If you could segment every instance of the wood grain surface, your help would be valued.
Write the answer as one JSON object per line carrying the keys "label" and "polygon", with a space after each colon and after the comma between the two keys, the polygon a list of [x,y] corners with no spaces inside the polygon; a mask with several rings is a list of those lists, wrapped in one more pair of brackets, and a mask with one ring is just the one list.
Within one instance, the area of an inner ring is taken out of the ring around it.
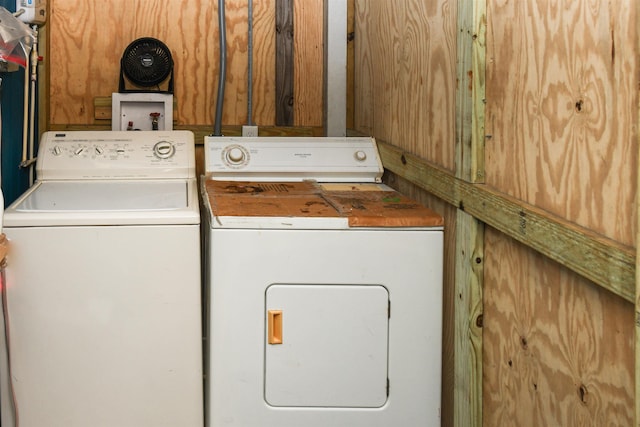
{"label": "wood grain surface", "polygon": [[[52,0],[50,4],[50,18],[47,28],[49,81],[48,88],[50,125],[92,125],[94,118],[93,105],[95,97],[108,96],[118,90],[119,61],[128,44],[140,37],[157,37],[170,48],[175,64],[175,94],[178,106],[176,126],[213,124],[218,84],[219,53],[217,2],[174,0],[161,1],[139,0],[86,1]],[[254,40],[253,119],[257,125],[275,125],[275,0],[254,1]],[[247,122],[247,27],[247,0],[227,0],[225,9],[227,30],[227,75],[223,113],[223,125],[239,125]],[[318,70],[322,68],[322,43],[316,36],[322,33],[322,20],[318,20],[312,3],[317,6],[321,1],[304,2],[296,0],[300,15],[296,17],[300,22],[299,27],[306,29],[293,48],[301,57],[296,59],[297,67],[306,67],[303,71],[295,70],[297,91],[304,97],[296,107],[300,117],[307,125],[322,126],[321,119],[316,113],[322,110],[322,97],[314,95],[318,92]]]}
{"label": "wood grain surface", "polygon": [[[486,181],[491,191],[522,201],[542,212],[551,212],[565,223],[588,229],[629,249],[635,243],[639,73],[637,2],[629,0],[552,2],[487,0],[485,155]],[[491,228],[485,235],[483,342],[483,425],[491,426],[632,425],[634,404],[633,305]],[[472,84],[474,75],[463,81],[455,81],[457,9],[452,2],[356,0],[356,31],[355,128],[430,162],[455,171],[455,90],[458,84]],[[451,425],[453,391],[445,384],[454,372],[446,357],[452,355],[454,264],[445,263],[445,312],[443,385],[443,425]],[[446,212],[446,260],[458,257],[450,227],[455,226],[455,208],[432,202],[438,212]],[[389,183],[414,197],[423,193],[396,176]],[[433,183],[426,176],[424,188]],[[555,247],[551,235],[548,247]],[[415,32],[416,39],[406,36]]]}
{"label": "wood grain surface", "polygon": [[486,109],[487,113],[486,182],[500,190],[628,245],[633,245],[636,227],[636,197],[638,94],[640,83],[640,57],[637,51],[638,23],[636,19],[639,2],[630,0],[598,1],[543,2],[530,0],[509,2],[490,0],[488,4]]}
{"label": "wood grain surface", "polygon": [[359,131],[394,143],[411,152],[449,169],[454,170],[456,60],[456,1],[441,0],[429,2],[410,0],[391,1],[385,0],[368,0],[356,2],[355,74],[355,128]]}
{"label": "wood grain surface", "polygon": [[276,112],[276,125],[283,126],[289,126],[293,124],[293,93],[294,89],[293,78],[293,53],[294,33],[293,0],[276,0]]}
{"label": "wood grain surface", "polygon": [[322,107],[322,103],[318,104],[323,98],[323,29],[322,18],[323,12],[323,0],[294,0],[294,7],[294,70],[294,92],[293,115],[295,124],[301,126],[316,126],[322,123]]}
{"label": "wood grain surface", "polygon": [[487,227],[485,235],[484,376],[484,426],[628,426],[633,424],[634,392],[634,310],[631,304],[575,275],[546,258]]}

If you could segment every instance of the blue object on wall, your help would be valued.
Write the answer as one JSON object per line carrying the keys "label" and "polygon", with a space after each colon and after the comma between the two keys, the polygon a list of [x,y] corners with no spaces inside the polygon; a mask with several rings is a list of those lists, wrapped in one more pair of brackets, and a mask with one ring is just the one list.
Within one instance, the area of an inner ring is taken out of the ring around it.
{"label": "blue object on wall", "polygon": [[[1,90],[2,124],[1,168],[2,189],[6,207],[10,204],[28,188],[29,184],[28,169],[19,167],[22,157],[22,148],[24,97],[24,70],[21,66],[18,72],[6,72],[0,73],[2,79]],[[15,12],[15,0],[0,0],[0,5],[11,12]]]}

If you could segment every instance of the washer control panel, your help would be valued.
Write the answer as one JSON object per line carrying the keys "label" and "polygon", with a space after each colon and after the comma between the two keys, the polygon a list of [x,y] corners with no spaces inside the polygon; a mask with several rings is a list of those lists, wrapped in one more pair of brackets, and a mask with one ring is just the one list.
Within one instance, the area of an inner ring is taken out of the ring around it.
{"label": "washer control panel", "polygon": [[282,181],[298,181],[310,179],[320,182],[380,182],[383,170],[375,140],[369,137],[212,137],[205,137],[205,167],[207,175],[213,179],[227,180]]}
{"label": "washer control panel", "polygon": [[188,178],[195,177],[195,154],[193,133],[189,131],[81,131],[56,132],[45,132],[41,139],[38,152],[37,169],[38,179],[115,178]]}

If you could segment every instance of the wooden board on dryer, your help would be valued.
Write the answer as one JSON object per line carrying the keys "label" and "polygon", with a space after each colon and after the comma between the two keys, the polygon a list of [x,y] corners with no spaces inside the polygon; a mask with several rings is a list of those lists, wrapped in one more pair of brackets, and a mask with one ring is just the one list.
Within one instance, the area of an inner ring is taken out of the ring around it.
{"label": "wooden board on dryer", "polygon": [[314,182],[257,182],[235,181],[220,181],[208,180],[205,184],[213,214],[220,217],[244,216],[251,217],[332,217],[338,216],[334,208],[326,201],[322,197],[320,188]]}
{"label": "wooden board on dryer", "polygon": [[205,184],[211,207],[215,216],[282,217],[324,217],[347,218],[350,227],[406,227],[443,226],[443,218],[423,205],[384,186],[373,184],[345,184],[319,185],[313,181],[293,182],[272,182],[220,181],[208,180]]}
{"label": "wooden board on dryer", "polygon": [[376,191],[325,191],[323,197],[343,216],[348,217],[349,225],[353,227],[409,227],[442,226],[444,222],[442,217],[419,203],[395,191],[381,187]]}

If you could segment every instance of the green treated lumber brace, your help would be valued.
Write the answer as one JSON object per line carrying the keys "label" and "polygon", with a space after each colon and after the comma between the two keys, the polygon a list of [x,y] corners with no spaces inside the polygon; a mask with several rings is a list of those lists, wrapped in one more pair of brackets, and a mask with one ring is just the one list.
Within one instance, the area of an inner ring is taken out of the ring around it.
{"label": "green treated lumber brace", "polygon": [[554,260],[575,272],[630,302],[635,303],[635,250],[519,200],[494,190],[483,184],[471,184],[457,178],[447,171],[435,166],[388,143],[377,141],[384,167],[447,202],[463,210],[470,215]]}

